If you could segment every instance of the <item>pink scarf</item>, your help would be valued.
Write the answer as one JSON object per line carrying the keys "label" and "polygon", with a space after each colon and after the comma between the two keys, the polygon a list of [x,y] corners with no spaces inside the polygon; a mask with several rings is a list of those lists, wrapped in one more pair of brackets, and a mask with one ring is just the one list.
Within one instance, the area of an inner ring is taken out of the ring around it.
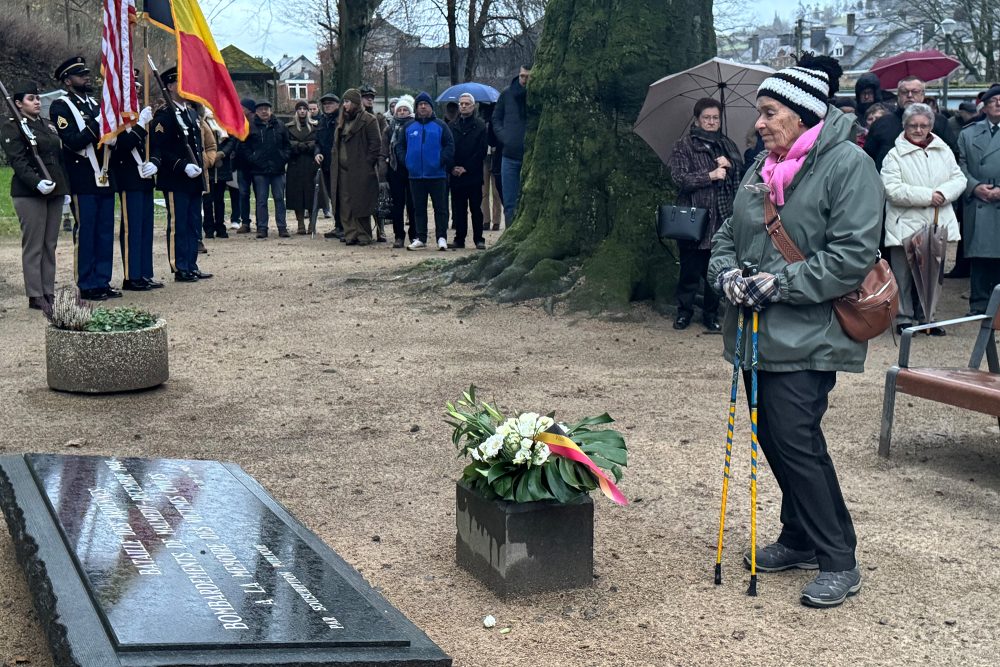
{"label": "pink scarf", "polygon": [[803,133],[794,143],[785,157],[781,160],[773,153],[769,153],[761,170],[762,179],[771,189],[771,199],[778,206],[783,206],[785,202],[784,190],[792,181],[801,168],[806,157],[817,141],[824,122],[820,123]]}

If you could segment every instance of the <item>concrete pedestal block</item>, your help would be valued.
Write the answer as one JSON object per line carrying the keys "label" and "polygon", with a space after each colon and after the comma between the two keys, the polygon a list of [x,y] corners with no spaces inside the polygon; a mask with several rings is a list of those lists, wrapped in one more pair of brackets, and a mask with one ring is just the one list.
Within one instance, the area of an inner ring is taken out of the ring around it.
{"label": "concrete pedestal block", "polygon": [[139,330],[119,332],[90,332],[63,330],[49,325],[46,331],[46,356],[47,380],[50,388],[62,391],[84,393],[104,393],[130,391],[154,387],[168,380],[168,341],[165,320],[160,319],[154,326]]}
{"label": "concrete pedestal block", "polygon": [[565,504],[554,501],[516,503],[503,500],[486,500],[460,480],[456,486],[457,564],[469,572],[500,597],[531,594],[547,591],[591,586],[593,581],[593,528],[594,502],[589,496],[582,496],[574,502]]}

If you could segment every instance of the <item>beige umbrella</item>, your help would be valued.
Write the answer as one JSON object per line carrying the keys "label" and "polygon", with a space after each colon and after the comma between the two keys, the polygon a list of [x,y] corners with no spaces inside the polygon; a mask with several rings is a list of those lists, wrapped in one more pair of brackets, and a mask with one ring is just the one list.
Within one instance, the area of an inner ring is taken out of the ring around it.
{"label": "beige umbrella", "polygon": [[663,162],[667,162],[675,144],[688,130],[693,119],[693,108],[696,101],[704,96],[718,99],[723,106],[722,131],[738,146],[742,146],[746,135],[753,126],[758,116],[756,108],[756,91],[761,82],[775,72],[772,68],[756,65],[746,65],[719,58],[714,58],[685,71],[670,75],[650,85],[646,98],[634,128],[635,132],[651,146]]}

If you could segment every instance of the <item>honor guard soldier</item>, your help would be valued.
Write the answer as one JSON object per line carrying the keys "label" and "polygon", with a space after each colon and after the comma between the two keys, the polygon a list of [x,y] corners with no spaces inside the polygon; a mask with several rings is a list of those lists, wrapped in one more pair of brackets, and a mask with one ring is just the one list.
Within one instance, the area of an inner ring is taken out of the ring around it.
{"label": "honor guard soldier", "polygon": [[158,169],[156,165],[144,158],[149,125],[153,117],[151,107],[146,107],[140,112],[137,124],[118,134],[112,153],[112,167],[119,195],[121,216],[119,240],[124,276],[122,290],[145,291],[164,286],[161,282],[154,280],[152,255],[154,210],[153,196],[154,184],[153,178]]}
{"label": "honor guard soldier", "polygon": [[76,56],[62,63],[55,71],[55,79],[61,82],[65,90],[50,106],[50,118],[55,125],[63,144],[64,160],[69,179],[72,198],[72,210],[75,220],[74,232],[76,281],[82,299],[103,300],[121,296],[121,292],[110,287],[113,263],[115,190],[113,174],[109,170],[110,154],[107,147],[98,145],[101,134],[99,122],[100,112],[98,104],[90,95],[93,91],[89,70],[83,57]]}
{"label": "honor guard soldier", "polygon": [[10,122],[0,123],[0,145],[13,171],[10,187],[10,193],[22,232],[22,267],[29,308],[45,310],[53,303],[56,268],[56,250],[64,196],[69,193],[68,180],[63,167],[62,147],[55,126],[41,116],[41,99],[35,82],[19,82],[11,87]]}
{"label": "honor guard soldier", "polygon": [[160,75],[173,100],[157,110],[153,118],[151,134],[151,162],[157,166],[157,187],[164,193],[167,206],[167,233],[168,255],[176,282],[195,282],[201,279],[211,278],[212,274],[200,271],[197,264],[198,252],[198,239],[201,223],[204,186],[200,121],[196,112],[187,102],[177,97],[177,68],[170,68]]}

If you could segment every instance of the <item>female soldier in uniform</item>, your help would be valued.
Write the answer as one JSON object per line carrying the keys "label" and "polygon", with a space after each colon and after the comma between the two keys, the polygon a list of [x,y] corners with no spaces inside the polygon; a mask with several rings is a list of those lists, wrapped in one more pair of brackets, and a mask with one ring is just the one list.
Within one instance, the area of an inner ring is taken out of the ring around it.
{"label": "female soldier in uniform", "polygon": [[[14,118],[0,127],[0,140],[8,162],[14,170],[10,192],[22,231],[22,262],[24,279],[29,308],[42,310],[53,302],[55,277],[55,255],[64,198],[69,193],[68,180],[63,166],[62,147],[56,128],[46,119],[41,118],[41,101],[36,83],[25,83],[13,87],[12,98],[24,120],[23,126]],[[40,160],[45,165],[46,175],[33,154],[29,137],[33,137]]]}

